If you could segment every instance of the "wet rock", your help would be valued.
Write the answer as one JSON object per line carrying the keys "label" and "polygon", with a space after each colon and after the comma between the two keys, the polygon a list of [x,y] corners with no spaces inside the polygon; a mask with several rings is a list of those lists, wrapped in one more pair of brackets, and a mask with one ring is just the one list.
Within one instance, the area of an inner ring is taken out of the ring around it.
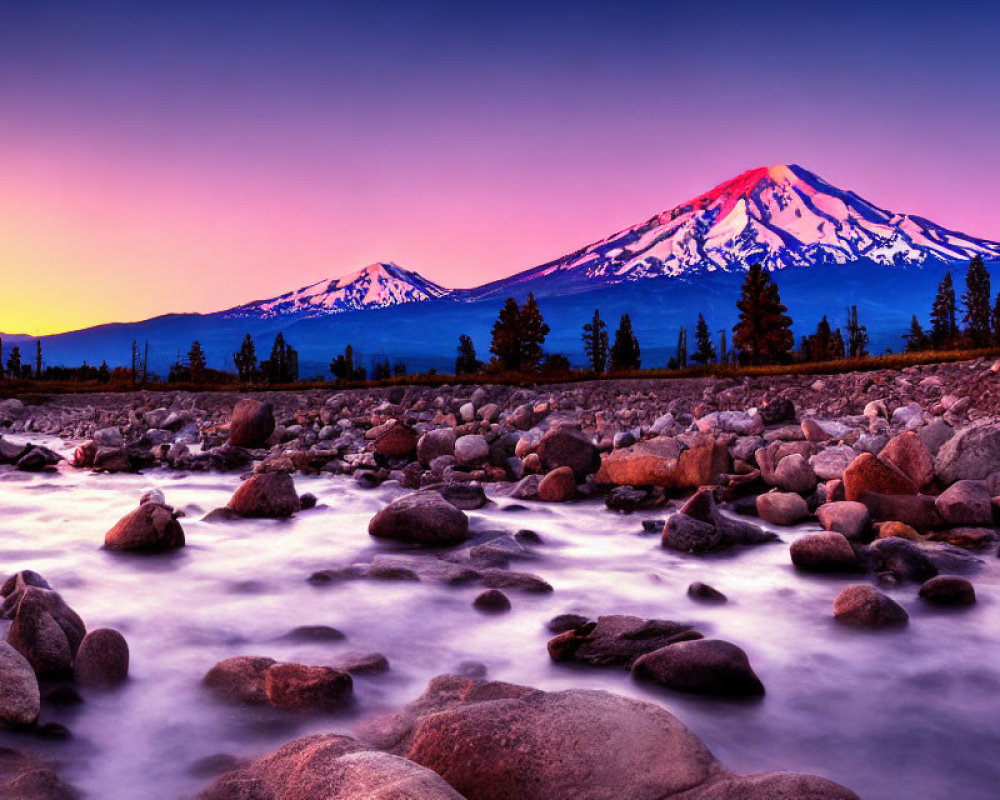
{"label": "wet rock", "polygon": [[935,507],[945,523],[950,526],[988,526],[993,524],[993,511],[991,498],[985,481],[975,480],[959,480],[939,495],[935,501]]}
{"label": "wet rock", "polygon": [[869,522],[869,513],[867,508],[864,504],[854,501],[838,501],[823,504],[816,509],[817,518],[825,530],[839,533],[849,540],[857,539],[867,530]]}
{"label": "wet rock", "polygon": [[553,661],[560,662],[572,661],[598,667],[613,666],[630,667],[637,658],[665,646],[684,641],[701,638],[701,634],[689,625],[677,622],[620,615],[600,616],[597,621],[564,632],[548,642],[548,652]]}
{"label": "wet rock", "polygon": [[576,482],[582,483],[587,476],[597,471],[601,464],[599,453],[593,443],[581,434],[564,428],[555,428],[542,436],[536,451],[546,472],[551,472],[562,467],[569,467],[573,473]]}
{"label": "wet rock", "polygon": [[19,751],[3,747],[0,751],[0,797],[11,800],[78,800],[81,796],[75,789],[61,780],[50,763]]}
{"label": "wet rock", "polygon": [[661,545],[667,548],[692,553],[701,553],[732,546],[764,543],[775,540],[776,535],[754,524],[727,516],[717,508],[712,491],[706,487],[697,492],[674,514],[669,517],[661,538]]}
{"label": "wet rock", "polygon": [[913,541],[921,541],[924,537],[920,534],[911,526],[901,522],[895,521],[888,521],[877,524],[877,538],[888,538],[895,537]]}
{"label": "wet rock", "polygon": [[800,569],[813,572],[833,572],[854,571],[858,569],[857,558],[848,540],[840,533],[832,532],[812,533],[804,535],[791,544],[790,553],[793,564]]}
{"label": "wet rock", "polygon": [[856,584],[845,587],[837,596],[834,603],[834,616],[838,621],[865,627],[877,627],[905,623],[908,618],[907,612],[893,600],[869,584]]}
{"label": "wet rock", "polygon": [[817,476],[804,456],[798,453],[794,453],[781,459],[776,466],[774,472],[774,484],[786,492],[803,494],[811,491],[815,488],[817,481]]}
{"label": "wet rock", "polygon": [[102,687],[111,687],[119,685],[127,679],[129,667],[129,650],[126,640],[118,631],[108,628],[98,628],[87,633],[80,646],[74,666],[74,676],[77,682],[83,685]]}
{"label": "wet rock", "polygon": [[331,666],[340,671],[355,675],[369,675],[387,672],[390,667],[387,657],[380,653],[361,653],[359,654],[350,654],[339,659]]}
{"label": "wet rock", "polygon": [[720,779],[681,795],[676,796],[676,800],[861,800],[855,793],[822,777],[787,773],[766,773],[746,776],[723,775]]}
{"label": "wet rock", "polygon": [[458,464],[465,466],[473,466],[482,464],[487,461],[490,455],[490,447],[483,435],[471,434],[458,437],[455,443],[454,454]]}
{"label": "wet rock", "polygon": [[461,510],[473,510],[481,508],[487,504],[488,500],[482,485],[477,483],[452,483],[441,486],[438,491],[443,498],[452,505]]}
{"label": "wet rock", "polygon": [[923,582],[936,575],[938,570],[928,556],[914,543],[906,540],[891,537],[878,539],[871,546],[879,555],[885,568],[893,574],[897,579]]}
{"label": "wet rock", "polygon": [[546,626],[549,631],[553,633],[563,633],[569,631],[575,630],[585,625],[590,621],[584,615],[568,613],[558,615],[550,620]]}
{"label": "wet rock", "polygon": [[921,585],[919,592],[920,597],[930,603],[941,605],[962,606],[971,605],[976,602],[975,590],[971,582],[961,577],[949,575],[938,575],[928,580]]}
{"label": "wet rock", "polygon": [[486,569],[481,572],[482,583],[485,587],[499,589],[512,589],[534,594],[546,594],[554,591],[552,586],[548,582],[536,575],[524,572],[509,571],[500,569]]}
{"label": "wet rock", "polygon": [[496,613],[510,610],[511,606],[509,598],[501,591],[497,589],[487,589],[478,595],[473,602],[474,607],[482,611]]}
{"label": "wet rock", "polygon": [[973,527],[959,527],[932,533],[928,536],[931,540],[945,542],[956,547],[968,550],[980,550],[994,545],[998,539],[998,534],[993,528]]}
{"label": "wet rock", "polygon": [[7,642],[26,658],[39,678],[54,679],[68,678],[71,674],[74,659],[86,632],[84,623],[56,592],[28,585],[24,590],[13,611],[13,620],[7,632]]}
{"label": "wet rock", "polygon": [[886,445],[879,454],[879,458],[894,466],[908,478],[919,489],[926,488],[934,480],[934,469],[933,456],[925,443],[913,432],[905,432],[890,439]]}
{"label": "wet rock", "polygon": [[698,602],[721,604],[728,601],[727,596],[710,585],[700,582],[693,582],[688,586],[687,595]]}
{"label": "wet rock", "polygon": [[862,453],[845,469],[843,479],[846,499],[850,501],[861,500],[863,495],[868,493],[886,495],[917,495],[917,488],[911,480],[895,467],[881,460],[870,453]]}
{"label": "wet rock", "polygon": [[382,432],[375,440],[375,452],[390,460],[409,459],[416,454],[418,439],[418,435],[411,427],[398,422]]}
{"label": "wet rock", "polygon": [[537,475],[528,475],[517,482],[512,489],[509,496],[514,499],[534,500],[538,498],[538,490],[543,476]]}
{"label": "wet rock", "polygon": [[764,687],[753,670],[746,654],[741,648],[729,642],[716,639],[701,639],[673,644],[644,655],[635,661],[631,671],[634,676],[675,690],[705,694],[735,696],[764,694]]}
{"label": "wet rock", "polygon": [[763,520],[772,524],[786,526],[793,525],[809,516],[809,510],[805,500],[799,494],[780,492],[770,492],[758,496],[756,500],[756,508],[758,516]]}
{"label": "wet rock", "polygon": [[857,456],[857,452],[853,448],[846,445],[837,445],[825,449],[809,457],[809,463],[818,479],[826,481],[841,479],[844,471]]}
{"label": "wet rock", "polygon": [[301,664],[284,663],[271,665],[264,673],[264,690],[268,701],[277,708],[294,711],[317,710],[335,710],[343,706],[352,693],[353,681],[348,673],[325,666],[309,666]]}
{"label": "wet rock", "polygon": [[255,448],[263,445],[275,430],[275,422],[273,414],[273,408],[270,403],[261,402],[251,398],[245,398],[238,401],[234,407],[231,421],[229,439],[230,444],[237,447]]}
{"label": "wet rock", "polygon": [[227,505],[228,509],[243,517],[254,518],[288,518],[301,509],[301,505],[291,475],[285,472],[265,472],[252,474],[240,484]]}
{"label": "wet rock", "polygon": [[234,704],[247,705],[267,705],[268,699],[264,687],[265,674],[270,667],[277,663],[274,659],[257,656],[238,656],[220,661],[208,672],[202,683],[221,699]]}
{"label": "wet rock", "polygon": [[544,476],[538,485],[538,499],[545,502],[563,502],[573,499],[576,493],[576,480],[573,469],[567,465],[555,469]]}
{"label": "wet rock", "polygon": [[679,512],[669,516],[663,530],[661,540],[661,545],[668,549],[689,553],[704,553],[719,549],[724,546],[722,533],[715,525],[695,519]]}
{"label": "wet rock", "polygon": [[306,493],[300,496],[300,509],[304,511],[306,510],[310,510],[316,507],[318,501],[316,496],[311,493]]}
{"label": "wet rock", "polygon": [[942,521],[936,508],[935,499],[924,495],[888,495],[865,493],[860,499],[867,508],[872,519],[884,521],[901,521],[921,531],[925,531],[941,527]]}
{"label": "wet rock", "polygon": [[457,437],[453,428],[441,428],[428,431],[421,436],[417,443],[417,460],[425,467],[429,467],[434,459],[441,457],[449,457],[454,456]]}
{"label": "wet rock", "polygon": [[34,724],[40,713],[40,694],[38,681],[32,667],[23,655],[6,642],[0,642],[0,722],[11,727],[26,727]]}
{"label": "wet rock", "polygon": [[935,459],[935,472],[944,484],[950,484],[960,480],[983,480],[991,473],[1000,470],[1000,425],[994,422],[984,421],[958,431],[941,446]]}
{"label": "wet rock", "polygon": [[171,507],[161,503],[149,501],[142,504],[118,521],[105,536],[104,549],[116,551],[133,551],[153,553],[173,550],[185,546],[185,536],[182,528],[177,519],[178,513]]}
{"label": "wet rock", "polygon": [[714,483],[729,470],[729,452],[723,443],[717,442],[710,436],[703,436],[687,448],[677,439],[665,435],[642,441],[631,447],[615,450],[604,458],[597,478],[598,482],[634,486],[657,486],[669,489],[693,488]]}
{"label": "wet rock", "polygon": [[374,516],[369,525],[369,534],[374,537],[428,545],[452,545],[461,543],[467,538],[469,521],[466,515],[436,492],[425,491],[404,496],[392,502]]}
{"label": "wet rock", "polygon": [[302,625],[294,628],[280,638],[287,641],[307,643],[339,641],[343,640],[346,638],[343,632],[331,626],[325,625]]}
{"label": "wet rock", "polygon": [[460,795],[435,773],[401,757],[371,750],[356,740],[343,735],[319,734],[295,740],[246,767],[223,775],[198,796],[199,800],[325,800],[464,800]]}

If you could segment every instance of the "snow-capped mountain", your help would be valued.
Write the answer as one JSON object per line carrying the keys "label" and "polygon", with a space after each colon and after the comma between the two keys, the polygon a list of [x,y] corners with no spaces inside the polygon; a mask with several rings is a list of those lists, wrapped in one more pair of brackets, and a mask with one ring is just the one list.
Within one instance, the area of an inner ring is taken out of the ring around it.
{"label": "snow-capped mountain", "polygon": [[292,315],[303,318],[330,315],[348,311],[383,307],[422,301],[447,295],[449,290],[391,262],[379,262],[369,265],[356,272],[331,280],[325,280],[267,300],[256,301],[221,312],[228,319],[250,318],[263,319]]}
{"label": "snow-capped mountain", "polygon": [[563,257],[489,285],[490,290],[551,275],[571,273],[601,283],[614,283],[654,276],[680,276],[705,272],[742,270],[756,261],[771,269],[868,260],[884,266],[967,261],[977,254],[988,260],[1000,259],[1000,244],[952,231],[921,217],[884,210],[849,191],[840,190],[798,165],[778,165],[750,170],[689,201]]}

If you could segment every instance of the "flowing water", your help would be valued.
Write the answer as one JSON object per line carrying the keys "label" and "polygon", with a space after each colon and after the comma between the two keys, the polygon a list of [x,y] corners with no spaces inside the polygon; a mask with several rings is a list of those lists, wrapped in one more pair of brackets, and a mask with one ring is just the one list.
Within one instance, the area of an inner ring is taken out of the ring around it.
{"label": "flowing water", "polygon": [[[485,616],[470,605],[480,587],[364,580],[315,587],[305,579],[316,570],[358,562],[391,548],[370,540],[366,525],[378,508],[405,491],[392,485],[365,491],[346,478],[296,476],[297,490],[317,494],[321,505],[288,521],[203,522],[202,514],[226,502],[239,480],[236,475],[151,472],[141,475],[95,475],[64,468],[53,474],[0,473],[0,573],[30,568],[42,573],[91,627],[111,626],[125,633],[133,660],[127,685],[106,693],[86,692],[81,706],[43,709],[42,722],[62,722],[73,736],[53,742],[27,734],[1,733],[0,743],[57,757],[65,777],[93,798],[156,799],[190,797],[211,780],[197,770],[199,760],[219,752],[252,758],[306,732],[352,730],[362,718],[401,706],[421,693],[430,678],[472,660],[484,663],[492,677],[551,690],[581,687],[606,689],[663,705],[701,736],[723,762],[739,772],[785,770],[823,774],[871,800],[907,798],[996,798],[1000,782],[998,692],[1000,688],[1000,562],[991,552],[974,578],[980,601],[971,609],[949,612],[927,608],[917,599],[915,584],[889,591],[912,615],[908,627],[890,631],[858,631],[833,623],[832,600],[849,578],[812,577],[793,571],[787,544],[810,526],[782,530],[782,542],[711,557],[684,556],[660,549],[657,535],[643,534],[640,521],[656,512],[626,516],[609,512],[597,501],[504,510],[513,503],[503,498],[471,516],[473,529],[534,530],[544,539],[537,561],[512,565],[539,574],[556,588],[550,595],[511,593],[512,612]],[[768,691],[763,699],[750,702],[688,696],[633,682],[626,670],[597,670],[553,664],[547,656],[545,621],[565,611],[589,615],[621,613],[683,621],[744,647]],[[323,665],[348,653],[375,651],[389,657],[389,673],[355,678],[355,701],[339,715],[302,716],[223,705],[205,692],[200,679],[218,660],[245,653]],[[107,529],[155,485],[163,489],[170,504],[184,510],[187,547],[171,555],[116,555],[99,549]],[[303,644],[280,640],[294,626],[331,625],[347,634],[343,641]],[[726,605],[705,607],[686,598],[686,586],[699,579],[729,595]]]}

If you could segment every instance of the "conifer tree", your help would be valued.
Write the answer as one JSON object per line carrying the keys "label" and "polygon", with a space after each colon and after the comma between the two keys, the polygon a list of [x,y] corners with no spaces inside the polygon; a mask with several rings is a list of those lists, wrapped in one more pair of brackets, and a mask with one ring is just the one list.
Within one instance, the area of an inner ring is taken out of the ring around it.
{"label": "conifer tree", "polygon": [[586,356],[592,370],[597,373],[603,373],[607,366],[609,342],[606,323],[600,317],[599,309],[595,309],[592,321],[584,325],[582,337]]}
{"label": "conifer tree", "polygon": [[14,345],[11,350],[10,354],[7,361],[7,370],[10,376],[15,379],[20,378],[21,372],[21,357],[19,345]]}
{"label": "conifer tree", "polygon": [[1000,293],[997,293],[991,317],[993,340],[993,344],[1000,344]]}
{"label": "conifer tree", "polygon": [[827,318],[825,314],[817,325],[816,332],[808,338],[808,360],[812,362],[819,362],[831,360],[834,356],[833,349],[832,332]]}
{"label": "conifer tree", "polygon": [[477,373],[482,367],[482,363],[477,359],[477,355],[473,341],[467,334],[460,334],[455,365],[455,375]]}
{"label": "conifer tree", "polygon": [[641,365],[640,350],[637,339],[632,329],[630,317],[627,313],[622,315],[610,353],[610,359],[611,371],[639,369]]}
{"label": "conifer tree", "polygon": [[957,337],[956,310],[956,304],[953,280],[949,270],[940,283],[931,310],[931,343],[935,349],[941,349],[952,345]]}
{"label": "conifer tree", "polygon": [[962,298],[965,308],[964,320],[965,334],[972,347],[987,347],[990,341],[990,324],[991,320],[990,297],[990,276],[980,256],[976,256],[972,260],[966,275],[966,291]]}
{"label": "conifer tree", "polygon": [[865,358],[868,354],[866,348],[869,342],[866,326],[860,325],[858,319],[857,305],[852,305],[848,310],[848,320],[847,324],[848,338],[848,357],[853,359],[856,358]]}
{"label": "conifer tree", "polygon": [[781,303],[778,288],[768,273],[758,264],[753,264],[748,271],[741,290],[741,297],[737,304],[740,319],[734,327],[734,346],[740,353],[741,359],[751,364],[764,364],[787,361],[795,341],[791,329],[792,320],[786,314],[787,308]]}
{"label": "conifer tree", "polygon": [[831,355],[834,360],[840,360],[845,358],[845,344],[840,327],[834,329],[831,339]]}
{"label": "conifer tree", "polygon": [[244,382],[248,382],[252,380],[257,368],[257,360],[255,347],[253,339],[251,335],[247,333],[244,338],[240,348],[238,352],[233,354],[233,360],[238,372],[239,379]]}
{"label": "conifer tree", "polygon": [[696,347],[695,353],[692,355],[691,360],[697,363],[704,365],[712,363],[716,360],[716,353],[711,338],[711,333],[708,325],[703,316],[703,314],[699,313],[695,329]]}
{"label": "conifer tree", "polygon": [[506,300],[499,313],[497,321],[493,324],[490,352],[495,355],[500,365],[506,370],[517,371],[521,370],[522,347],[521,318],[520,309],[515,299],[511,297]]}
{"label": "conifer tree", "polygon": [[190,377],[193,382],[200,382],[203,378],[206,365],[206,358],[199,342],[195,340],[188,354],[188,362],[190,373]]}
{"label": "conifer tree", "polygon": [[521,370],[536,371],[543,357],[542,345],[551,329],[544,321],[533,294],[529,293],[528,298],[520,309],[521,349]]}
{"label": "conifer tree", "polygon": [[906,352],[917,352],[928,349],[929,341],[916,315],[913,314],[909,331],[904,337],[907,342],[905,348]]}
{"label": "conifer tree", "polygon": [[687,332],[686,327],[682,326],[679,330],[677,348],[675,359],[676,359],[676,369],[685,369],[688,365],[688,355]]}
{"label": "conifer tree", "polygon": [[40,339],[36,341],[36,352],[35,375],[36,380],[41,378],[42,374],[42,344]]}

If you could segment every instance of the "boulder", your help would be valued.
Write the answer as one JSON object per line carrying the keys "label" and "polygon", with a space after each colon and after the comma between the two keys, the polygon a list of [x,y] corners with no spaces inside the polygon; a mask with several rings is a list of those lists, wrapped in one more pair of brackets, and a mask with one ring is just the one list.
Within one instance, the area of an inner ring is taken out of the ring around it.
{"label": "boulder", "polygon": [[980,550],[994,545],[998,539],[997,531],[993,528],[977,527],[958,527],[929,534],[930,540],[945,542],[950,545],[968,550]]}
{"label": "boulder", "polygon": [[984,421],[958,431],[942,444],[935,459],[935,472],[943,484],[950,484],[960,480],[982,480],[1000,469],[1000,423]]}
{"label": "boulder", "polygon": [[858,570],[858,560],[848,540],[839,532],[810,533],[802,536],[791,544],[790,553],[793,564],[800,569],[813,572],[833,572],[854,571]]}
{"label": "boulder", "polygon": [[784,526],[793,525],[809,516],[809,510],[805,500],[799,494],[780,492],[769,492],[756,497],[756,508],[758,516],[763,520],[772,524]]}
{"label": "boulder", "polygon": [[413,428],[398,422],[382,432],[375,440],[375,452],[389,459],[395,460],[410,459],[417,453],[418,435]]}
{"label": "boulder", "polygon": [[51,764],[32,755],[3,746],[0,750],[0,796],[8,800],[79,800],[80,794],[72,787],[61,780]]}
{"label": "boulder", "polygon": [[934,604],[958,606],[973,605],[976,601],[975,591],[972,583],[961,577],[949,575],[938,575],[928,580],[921,585],[919,592],[919,596],[926,601]]}
{"label": "boulder", "polygon": [[888,537],[879,539],[872,543],[872,547],[880,558],[884,568],[892,573],[897,579],[923,582],[938,574],[938,570],[931,559],[913,542],[900,538]]}
{"label": "boulder", "polygon": [[844,471],[843,479],[846,499],[850,501],[860,500],[864,494],[869,493],[888,495],[917,495],[917,488],[909,478],[895,467],[881,460],[870,453],[861,453]]}
{"label": "boulder", "polygon": [[469,521],[465,513],[448,502],[438,492],[424,491],[399,498],[380,510],[369,523],[369,534],[374,537],[427,545],[454,545],[462,542],[467,538]]}
{"label": "boulder", "polygon": [[26,586],[13,611],[13,620],[7,632],[7,642],[26,658],[38,677],[48,679],[60,679],[69,677],[72,673],[73,663],[86,631],[84,623],[56,592],[33,586]]}
{"label": "boulder", "polygon": [[837,596],[834,603],[834,615],[837,620],[854,625],[866,627],[879,627],[896,624],[905,623],[908,618],[907,612],[893,600],[869,584],[856,584],[845,587]]}
{"label": "boulder", "polygon": [[667,436],[659,436],[652,439],[644,440],[630,447],[617,449],[605,456],[597,477],[598,482],[632,486],[658,486],[670,489],[694,488],[714,483],[729,470],[729,453],[724,443],[715,441],[711,436],[701,436],[688,448],[677,439]]}
{"label": "boulder", "polygon": [[923,440],[912,431],[907,431],[891,438],[879,454],[879,458],[895,467],[906,476],[919,489],[925,489],[934,480],[934,463],[932,454]]}
{"label": "boulder", "polygon": [[935,498],[923,495],[891,495],[866,493],[861,496],[861,501],[867,508],[872,519],[883,521],[899,521],[911,526],[921,532],[937,528],[943,524],[936,507]]}
{"label": "boulder", "polygon": [[441,486],[438,490],[441,496],[452,505],[461,510],[472,510],[481,508],[487,504],[488,500],[482,485],[478,483],[451,483]]}
{"label": "boulder", "polygon": [[454,456],[457,436],[453,428],[441,428],[428,431],[418,439],[416,452],[418,461],[425,467],[429,467],[432,461],[436,458],[444,456]]}
{"label": "boulder", "polygon": [[773,541],[778,537],[757,525],[725,515],[718,509],[711,489],[703,488],[698,491],[674,514],[669,517],[663,529],[661,543],[663,547],[691,553],[700,553],[732,546],[755,544]]}
{"label": "boulder", "polygon": [[241,483],[225,508],[242,517],[255,518],[288,518],[301,509],[300,501],[296,492],[292,476],[286,472],[262,472],[253,474]]}
{"label": "boulder", "polygon": [[921,541],[924,537],[920,534],[911,526],[901,522],[896,521],[878,522],[877,529],[877,538],[886,538],[895,537],[905,539],[912,541]]}
{"label": "boulder", "polygon": [[801,429],[806,441],[813,442],[824,442],[831,438],[830,436],[816,420],[810,419],[806,419],[801,422]]}
{"label": "boulder", "polygon": [[706,785],[677,796],[670,800],[861,800],[855,793],[827,779],[818,776],[787,773],[764,773],[744,776],[723,775]]}
{"label": "boulder", "polygon": [[852,447],[845,445],[836,445],[831,447],[827,447],[819,452],[809,457],[809,463],[818,479],[826,481],[841,479],[846,468],[857,457],[857,453]]}
{"label": "boulder", "polygon": [[127,679],[129,667],[129,650],[126,640],[118,631],[107,628],[98,628],[87,633],[80,646],[74,666],[74,677],[79,684],[101,687],[111,687],[121,684]]}
{"label": "boulder", "polygon": [[723,604],[727,602],[727,596],[710,585],[700,582],[693,582],[688,586],[687,593],[688,597],[699,602]]}
{"label": "boulder", "polygon": [[264,445],[275,429],[275,422],[273,414],[273,408],[270,403],[266,403],[250,398],[244,398],[237,402],[233,410],[230,430],[229,441],[231,445],[238,447],[256,448]]}
{"label": "boulder", "polygon": [[496,613],[510,610],[511,604],[507,596],[501,591],[497,589],[488,589],[480,593],[475,599],[473,603],[474,607],[481,611]]}
{"label": "boulder", "polygon": [[669,517],[663,529],[661,540],[661,544],[664,548],[689,553],[701,553],[713,551],[724,546],[722,533],[714,524],[704,522],[678,512]]}
{"label": "boulder", "polygon": [[596,622],[577,626],[562,633],[548,642],[548,653],[555,662],[566,662],[571,661],[592,666],[621,666],[630,667],[637,658],[665,646],[692,639],[700,639],[702,635],[689,625],[677,622],[622,615],[600,616]]}
{"label": "boulder", "polygon": [[244,705],[267,705],[268,698],[264,688],[265,674],[270,667],[277,663],[274,659],[257,656],[237,656],[218,662],[205,676],[202,683],[217,696],[229,703]]}
{"label": "boulder", "polygon": [[556,428],[545,433],[542,437],[536,450],[545,471],[549,472],[566,466],[572,470],[576,482],[581,483],[591,474],[597,471],[601,464],[600,456],[596,447],[589,439],[577,432],[563,428]]}
{"label": "boulder", "polygon": [[959,480],[939,495],[935,501],[935,507],[944,522],[950,526],[989,526],[993,524],[993,513],[992,502],[985,480]]}
{"label": "boulder", "polygon": [[295,711],[314,710],[334,710],[343,706],[352,693],[353,683],[350,674],[327,666],[311,666],[291,663],[273,664],[264,672],[264,691],[270,704],[278,708]]}
{"label": "boulder", "polygon": [[784,422],[794,421],[796,414],[796,410],[794,404],[789,398],[783,397],[777,397],[761,405],[759,409],[759,414],[764,424],[769,426]]}
{"label": "boulder", "polygon": [[741,648],[729,642],[716,639],[701,639],[682,642],[660,648],[637,659],[632,668],[632,674],[638,678],[651,681],[663,686],[680,691],[718,695],[764,695],[764,687],[753,670],[746,654]]}
{"label": "boulder", "polygon": [[570,466],[562,466],[553,470],[544,476],[538,485],[538,499],[547,502],[564,502],[572,499],[576,493],[576,479],[574,471]]}
{"label": "boulder", "polygon": [[198,800],[335,800],[464,800],[461,796],[434,772],[398,756],[371,750],[353,738],[336,734],[318,734],[297,739],[249,765],[223,775],[198,796]]}
{"label": "boulder", "polygon": [[26,727],[34,724],[40,714],[40,693],[38,681],[32,667],[24,656],[6,642],[0,642],[0,722],[11,727]]}
{"label": "boulder", "polygon": [[455,443],[454,454],[458,464],[465,466],[474,466],[482,464],[487,461],[490,455],[490,447],[484,436],[476,434],[469,434],[457,438]]}
{"label": "boulder", "polygon": [[867,530],[869,522],[869,513],[867,507],[862,503],[854,501],[837,501],[823,504],[817,508],[816,513],[820,523],[826,531],[831,531],[839,533],[849,540],[857,539]]}
{"label": "boulder", "polygon": [[781,459],[777,464],[774,470],[774,484],[785,491],[802,494],[812,491],[817,483],[817,476],[804,456],[798,453],[793,453]]}
{"label": "boulder", "polygon": [[104,548],[113,551],[164,552],[185,546],[185,536],[182,528],[177,519],[178,515],[172,507],[158,502],[145,502],[119,520],[105,536]]}

